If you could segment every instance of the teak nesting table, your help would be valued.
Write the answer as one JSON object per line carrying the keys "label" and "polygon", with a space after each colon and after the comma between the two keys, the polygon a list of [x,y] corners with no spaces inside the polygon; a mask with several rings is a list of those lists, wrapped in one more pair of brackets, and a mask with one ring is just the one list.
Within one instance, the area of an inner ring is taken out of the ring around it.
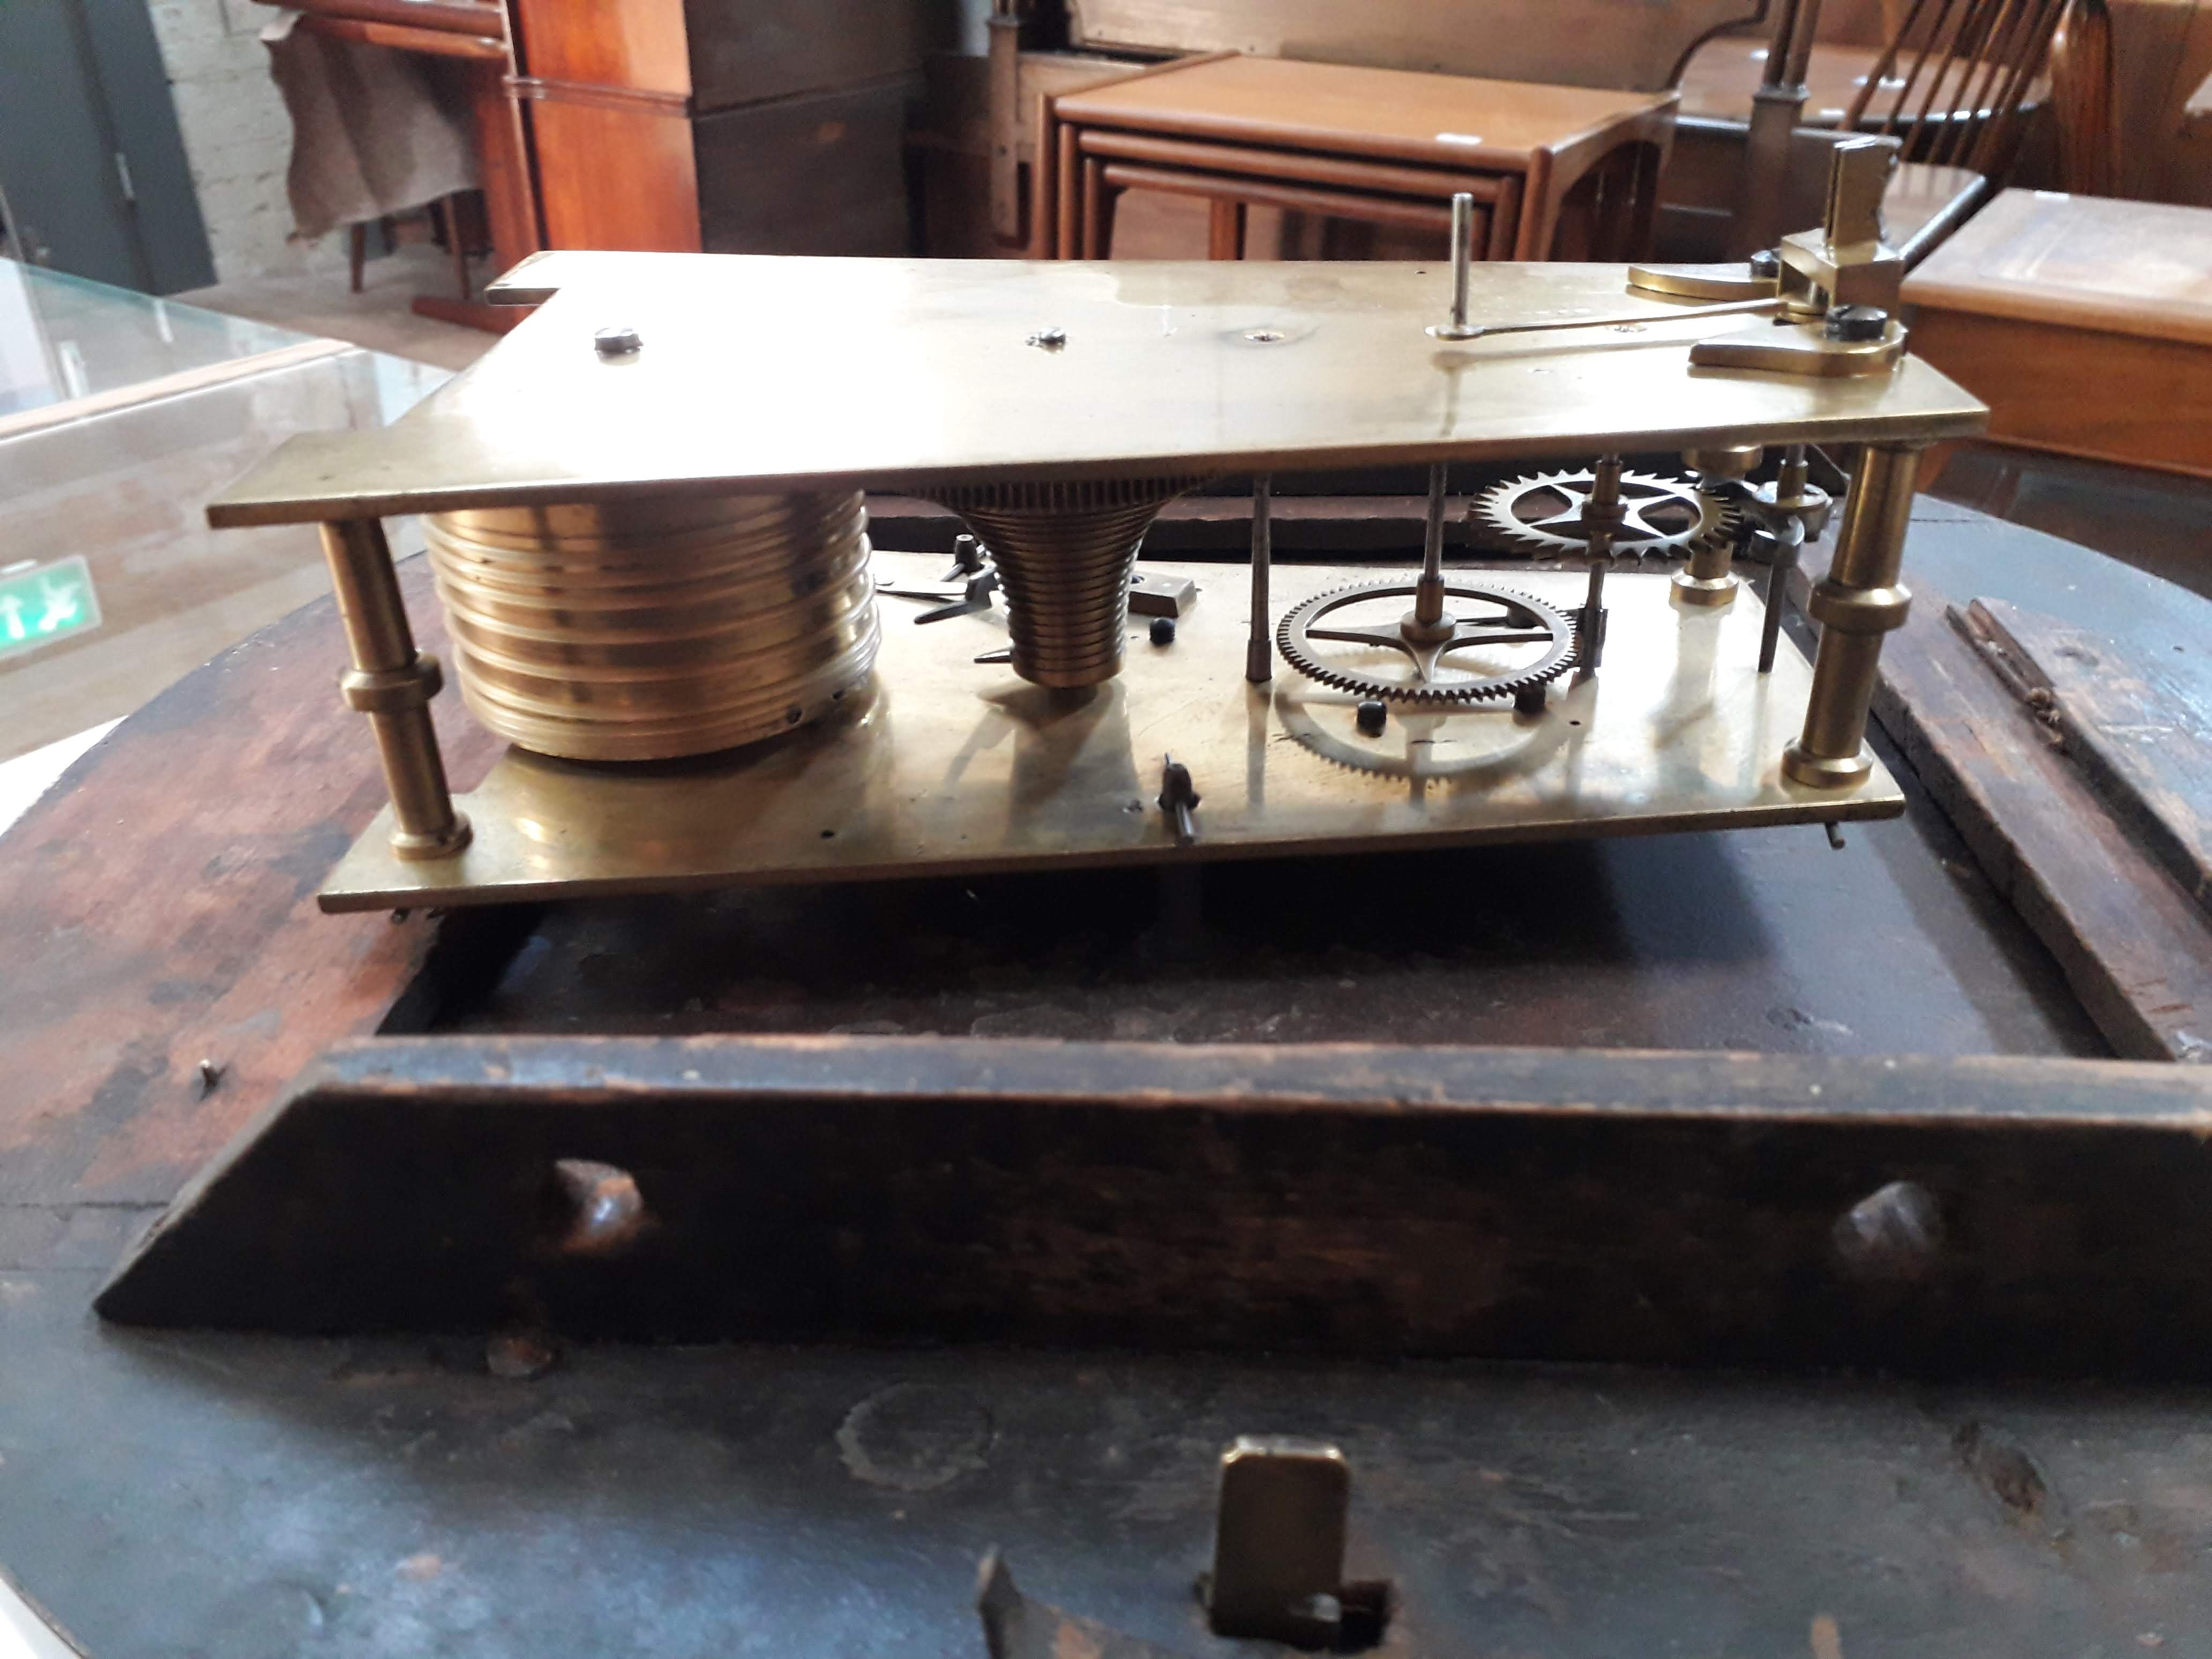
{"label": "teak nesting table", "polygon": [[1607,91],[1231,55],[1188,60],[1054,100],[1058,171],[1054,252],[1062,258],[1110,257],[1115,198],[1132,187],[1199,197],[1212,203],[1211,258],[1241,258],[1246,209],[1257,204],[1401,227],[1446,230],[1454,193],[1473,195],[1478,258],[1635,258],[1646,252],[1659,170],[1670,139],[1677,94]]}

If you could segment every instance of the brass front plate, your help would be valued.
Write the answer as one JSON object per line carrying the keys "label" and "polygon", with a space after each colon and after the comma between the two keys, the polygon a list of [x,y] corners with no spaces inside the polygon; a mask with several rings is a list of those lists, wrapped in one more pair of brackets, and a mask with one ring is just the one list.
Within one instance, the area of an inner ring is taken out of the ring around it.
{"label": "brass front plate", "polygon": [[[1425,331],[1448,310],[1451,272],[1437,264],[924,261],[623,253],[559,253],[542,267],[552,298],[480,362],[389,428],[295,437],[208,509],[218,526],[604,499],[644,492],[727,493],[860,486],[913,490],[1014,478],[1132,477],[1688,448],[1735,442],[1929,442],[1980,431],[1984,405],[1927,365],[1908,360],[1891,374],[1842,379],[1691,368],[1688,345],[1741,319],[1677,315],[1686,301],[1629,291],[1625,264],[1475,264],[1469,315],[1476,325],[1645,315],[1647,322],[1443,343]],[[609,361],[594,353],[594,331],[617,323],[636,330],[641,349]]]}
{"label": "brass front plate", "polygon": [[[489,902],[540,897],[1395,848],[1882,817],[1902,812],[1903,794],[1881,764],[1857,787],[1818,791],[1783,780],[1778,762],[1803,716],[1811,671],[1786,644],[1769,677],[1755,672],[1763,608],[1748,587],[1723,610],[1681,606],[1663,573],[1614,574],[1605,587],[1612,614],[1604,665],[1593,679],[1554,681],[1543,714],[1516,716],[1510,702],[1438,716],[1394,714],[1375,744],[1357,733],[1353,700],[1304,680],[1278,659],[1270,685],[1243,680],[1248,575],[1243,565],[1146,566],[1149,574],[1191,578],[1200,590],[1170,647],[1152,647],[1135,623],[1123,674],[1085,693],[1055,693],[972,659],[1006,642],[1000,611],[916,626],[913,603],[888,599],[875,684],[840,715],[751,750],[667,765],[584,765],[509,750],[460,805],[477,830],[466,850],[444,861],[404,863],[392,855],[383,813],[335,870],[320,902],[330,911]],[[1178,850],[1156,802],[1166,754],[1189,766],[1200,796],[1196,845]],[[1277,614],[1309,597],[1389,571],[1277,566]],[[1565,610],[1581,601],[1583,575],[1510,569],[1491,578]],[[883,580],[930,581],[942,570],[942,556],[877,554]],[[1379,753],[1397,769],[1376,774],[1337,763]]]}

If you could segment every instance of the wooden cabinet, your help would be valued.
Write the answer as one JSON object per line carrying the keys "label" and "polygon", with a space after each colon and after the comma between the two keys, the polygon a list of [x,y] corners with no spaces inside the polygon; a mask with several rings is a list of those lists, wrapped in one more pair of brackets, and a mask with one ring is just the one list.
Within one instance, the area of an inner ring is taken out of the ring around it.
{"label": "wooden cabinet", "polygon": [[903,139],[909,112],[920,98],[924,51],[950,43],[957,10],[951,0],[509,0],[517,40],[516,90],[530,125],[547,243],[551,247],[750,252],[899,255],[911,251]]}

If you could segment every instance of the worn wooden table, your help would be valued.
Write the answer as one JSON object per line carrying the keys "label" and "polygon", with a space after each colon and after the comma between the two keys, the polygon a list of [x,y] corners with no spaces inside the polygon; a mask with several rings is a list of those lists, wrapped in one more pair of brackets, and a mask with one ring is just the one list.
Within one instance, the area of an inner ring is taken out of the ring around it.
{"label": "worn wooden table", "polygon": [[2001,194],[1906,278],[1901,295],[1913,319],[1913,349],[1990,404],[1989,441],[2212,477],[2212,209],[2009,189]]}
{"label": "worn wooden table", "polygon": [[[2097,1053],[2098,1041],[2058,975],[1923,799],[1834,853],[1809,829],[1206,871],[1195,921],[1146,875],[1075,875],[564,907],[505,917],[323,917],[312,894],[378,802],[376,774],[331,684],[341,653],[330,607],[317,604],[239,646],[147,706],[0,842],[0,1025],[10,1057],[0,1111],[0,1559],[98,1656],[757,1650],[781,1654],[980,1654],[969,1598],[976,1556],[1004,1545],[1029,1590],[1193,1655],[1219,1654],[1183,1588],[1206,1552],[1213,1454],[1236,1431],[1335,1435],[1358,1468],[1352,1568],[1384,1565],[1419,1611],[1389,1652],[1950,1654],[2180,1651],[2212,1622],[2212,1452],[2200,1393],[1431,1363],[880,1348],[577,1349],[532,1380],[489,1375],[482,1338],[296,1340],[111,1330],[86,1311],[94,1286],[147,1218],[328,1042],[374,1032],[897,1032],[1276,1042],[1329,1039],[1750,1048],[1781,1054]],[[1956,592],[2017,562],[2021,533],[1943,509],[1911,544]],[[465,785],[492,748],[447,704],[446,753]],[[1445,895],[1455,925],[1422,933],[1420,893]]]}

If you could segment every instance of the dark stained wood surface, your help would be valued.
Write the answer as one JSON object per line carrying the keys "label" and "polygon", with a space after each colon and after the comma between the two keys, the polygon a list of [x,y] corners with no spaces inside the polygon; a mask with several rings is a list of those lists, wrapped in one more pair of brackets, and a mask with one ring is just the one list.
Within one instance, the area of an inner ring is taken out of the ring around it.
{"label": "dark stained wood surface", "polygon": [[1967,635],[1992,641],[2009,661],[2028,671],[2028,684],[2014,686],[2130,833],[2201,907],[2212,910],[2212,711],[2197,684],[2170,672],[2157,657],[2128,650],[2106,636],[1997,599],[1969,607]]}
{"label": "dark stained wood surface", "polygon": [[[2212,1060],[2212,937],[2203,912],[2112,812],[2095,786],[2061,753],[2046,726],[2008,689],[1945,615],[1974,596],[1950,591],[1954,574],[1909,573],[1915,594],[1911,620],[1891,639],[1883,658],[1875,713],[1973,849],[1978,862],[2055,955],[2081,1000],[2118,1053],[2139,1059]],[[2174,632],[2142,630],[2133,639],[2170,651],[2178,641],[2201,642],[2207,602],[2173,588],[2172,603],[2198,611],[2193,627],[2185,610]],[[2167,586],[2082,554],[2075,568],[2088,580]]]}
{"label": "dark stained wood surface", "polygon": [[[383,1039],[341,1048],[185,1194],[98,1301],[102,1316],[130,1324],[288,1333],[477,1332],[520,1321],[584,1340],[991,1340],[1057,1346],[1858,1367],[1912,1373],[2212,1377],[2212,1070],[2103,1061],[1837,1057],[1370,1045],[1194,1046],[848,1036],[825,1037]],[[611,1166],[635,1210],[605,1224],[560,1191],[556,1160]]]}
{"label": "dark stained wood surface", "polygon": [[[84,757],[0,840],[0,902],[10,992],[0,1003],[0,1042],[11,1061],[0,1080],[0,1224],[36,1227],[56,1204],[158,1203],[337,1036],[373,1033],[425,962],[435,930],[426,919],[322,918],[311,898],[330,866],[381,802],[366,723],[340,705],[335,683],[345,659],[332,605],[324,599],[233,648],[155,699]],[[438,713],[456,782],[482,772],[495,745],[445,702]],[[427,649],[443,642],[426,569],[412,561],[405,585]],[[198,1074],[202,1059],[221,1068],[211,1090]]]}
{"label": "dark stained wood surface", "polygon": [[950,46],[951,9],[918,3],[917,0],[804,0],[800,4],[763,4],[761,0],[685,0],[684,13],[690,59],[690,78],[697,107],[702,112],[921,74],[926,49]]}
{"label": "dark stained wood surface", "polygon": [[521,58],[516,88],[526,108],[547,243],[554,248],[899,255],[911,251],[904,135],[909,108],[920,100],[922,49],[945,30],[950,14],[908,0],[891,5],[823,0],[514,0]]}
{"label": "dark stained wood surface", "polygon": [[910,111],[920,99],[919,76],[897,78],[702,116],[690,133],[697,159],[701,246],[711,252],[829,254],[890,257],[910,252],[903,143]]}

